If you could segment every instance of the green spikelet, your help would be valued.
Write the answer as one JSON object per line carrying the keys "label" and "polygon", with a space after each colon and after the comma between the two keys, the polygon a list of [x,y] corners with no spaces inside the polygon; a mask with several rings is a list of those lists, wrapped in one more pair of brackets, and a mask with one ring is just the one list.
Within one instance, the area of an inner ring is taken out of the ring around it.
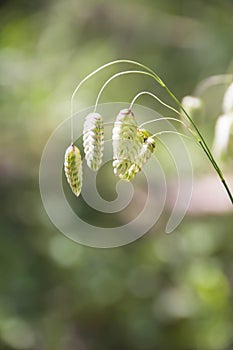
{"label": "green spikelet", "polygon": [[112,135],[113,145],[113,162],[114,174],[122,179],[126,180],[125,175],[127,171],[131,166],[134,162],[135,155],[139,152],[138,151],[137,124],[134,115],[132,111],[128,109],[125,109],[120,111],[118,115],[114,124]]}
{"label": "green spikelet", "polygon": [[83,143],[85,156],[88,167],[95,171],[99,169],[102,162],[103,154],[104,137],[103,120],[100,114],[96,113],[89,113],[85,120],[83,132]]}
{"label": "green spikelet", "polygon": [[79,150],[76,146],[72,144],[72,145],[68,147],[65,153],[64,169],[66,177],[72,191],[77,197],[79,196],[81,192],[82,182],[82,164],[81,155]]}
{"label": "green spikelet", "polygon": [[138,137],[142,140],[143,138],[143,142],[136,158],[134,164],[132,164],[125,174],[125,178],[129,181],[133,179],[138,172],[140,172],[143,167],[149,159],[154,151],[155,147],[155,142],[154,138],[149,136],[148,132],[145,130],[140,130],[139,128],[138,133]]}

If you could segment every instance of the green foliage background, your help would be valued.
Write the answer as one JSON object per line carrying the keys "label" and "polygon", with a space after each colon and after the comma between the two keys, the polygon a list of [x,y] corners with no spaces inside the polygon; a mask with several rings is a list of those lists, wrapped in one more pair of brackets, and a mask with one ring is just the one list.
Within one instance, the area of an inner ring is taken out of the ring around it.
{"label": "green foliage background", "polygon": [[[213,74],[232,72],[233,60],[232,31],[233,2],[229,0],[189,0],[127,0],[109,1],[105,0],[4,1],[0,4],[0,98],[1,108],[0,131],[0,206],[0,348],[5,350],[22,349],[57,350],[92,350],[115,349],[134,350],[233,350],[233,229],[232,212],[217,211],[203,215],[199,210],[194,217],[189,214],[171,237],[153,230],[137,242],[123,248],[103,250],[79,246],[61,235],[49,221],[41,202],[38,184],[38,170],[42,150],[51,132],[69,114],[69,99],[76,83],[91,71],[106,62],[120,58],[137,60],[155,69],[179,98],[191,92],[199,81]],[[154,83],[143,77],[138,76],[113,83],[104,93],[102,101],[128,101],[140,90],[154,90]],[[214,89],[208,100],[208,121],[201,126],[208,140],[212,142],[214,120],[220,112],[223,89]],[[83,86],[77,98],[79,110],[93,104],[99,88],[112,69]],[[193,152],[194,159],[198,158],[203,172],[213,174],[212,169],[202,154]],[[144,103],[154,108],[154,102],[145,97]]]}

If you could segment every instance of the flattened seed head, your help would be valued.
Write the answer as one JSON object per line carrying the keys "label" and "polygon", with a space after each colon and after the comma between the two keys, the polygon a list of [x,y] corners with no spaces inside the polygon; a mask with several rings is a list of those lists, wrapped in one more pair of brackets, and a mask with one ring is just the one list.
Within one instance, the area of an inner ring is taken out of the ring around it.
{"label": "flattened seed head", "polygon": [[97,113],[90,113],[86,118],[84,123],[83,136],[83,143],[85,156],[88,167],[95,171],[99,169],[102,162],[103,154],[104,140],[104,136],[103,119],[101,115]]}
{"label": "flattened seed head", "polygon": [[133,163],[134,162],[134,158],[138,151],[138,144],[139,140],[137,136],[137,124],[134,115],[132,111],[128,109],[124,109],[119,112],[116,118],[113,129],[112,134],[113,144],[113,157],[114,161],[113,162],[114,174],[118,176],[122,179],[126,179],[124,177],[126,172]]}
{"label": "flattened seed head", "polygon": [[81,192],[82,182],[82,164],[81,155],[79,150],[73,143],[72,145],[68,147],[65,153],[64,167],[64,171],[66,176],[67,182],[68,182],[73,193],[77,196],[79,196]]}

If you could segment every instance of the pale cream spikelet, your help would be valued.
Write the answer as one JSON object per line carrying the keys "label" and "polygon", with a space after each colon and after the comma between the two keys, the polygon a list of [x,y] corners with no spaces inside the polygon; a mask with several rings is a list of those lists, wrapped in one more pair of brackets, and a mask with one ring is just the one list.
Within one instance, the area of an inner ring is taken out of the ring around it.
{"label": "pale cream spikelet", "polygon": [[92,170],[97,171],[100,167],[102,162],[103,154],[104,140],[104,136],[103,119],[101,115],[97,113],[90,113],[86,118],[84,123],[83,134],[83,142],[85,157],[88,165]]}
{"label": "pale cream spikelet", "polygon": [[[181,101],[181,103],[184,108],[188,114],[195,122],[199,123],[203,122],[204,114],[204,105],[202,100],[200,97],[192,96],[187,95],[189,96],[184,96]],[[183,110],[181,110],[181,118],[183,122],[184,122],[186,126],[191,127],[191,123],[187,118]]]}
{"label": "pale cream spikelet", "polygon": [[215,134],[213,146],[213,152],[215,156],[218,160],[225,161],[232,159],[233,159],[233,112],[226,114],[224,114],[218,117],[215,127]]}
{"label": "pale cream spikelet", "polygon": [[65,153],[64,170],[66,177],[67,181],[69,184],[72,191],[77,197],[80,195],[82,186],[82,161],[80,152],[78,148],[73,144],[72,145],[68,147]]}
{"label": "pale cream spikelet", "polygon": [[143,167],[153,154],[155,147],[155,140],[153,137],[149,136],[148,132],[146,130],[142,130],[138,130],[139,137],[144,139],[139,152],[135,160],[135,161],[127,171],[125,175],[125,178],[129,181],[133,179],[138,172],[140,172]]}
{"label": "pale cream spikelet", "polygon": [[232,113],[233,111],[233,82],[232,82],[227,89],[225,93],[223,98],[223,102],[222,107],[224,114]]}
{"label": "pale cream spikelet", "polygon": [[114,124],[112,133],[113,147],[113,162],[114,174],[122,179],[125,179],[125,175],[127,171],[133,163],[136,155],[138,151],[137,127],[137,123],[134,115],[132,111],[128,109],[122,109],[119,113]]}

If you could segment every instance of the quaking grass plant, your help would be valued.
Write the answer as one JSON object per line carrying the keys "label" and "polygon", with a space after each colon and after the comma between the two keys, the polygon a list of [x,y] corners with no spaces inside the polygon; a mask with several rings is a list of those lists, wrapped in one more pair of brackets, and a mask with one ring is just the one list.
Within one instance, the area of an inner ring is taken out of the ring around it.
{"label": "quaking grass plant", "polygon": [[[140,70],[132,70],[120,71],[109,78],[104,84],[98,93],[93,113],[96,113],[100,97],[107,85],[114,79],[120,76],[128,74],[139,74],[147,76],[151,78],[165,90],[178,107],[179,111],[164,102],[151,92],[143,91],[136,95],[132,101],[128,110],[124,112],[128,117],[132,115],[132,119],[127,120],[120,123],[118,119],[122,112],[120,112],[113,128],[113,165],[115,174],[121,178],[126,180],[130,180],[140,171],[155,149],[155,135],[150,136],[146,130],[141,131],[141,127],[132,121],[134,118],[132,110],[134,103],[141,95],[146,94],[150,95],[163,105],[176,113],[180,116],[180,120],[176,118],[160,118],[174,120],[183,124],[191,133],[193,137],[202,149],[217,173],[225,189],[232,204],[233,204],[233,196],[220,168],[217,163],[211,151],[197,125],[186,109],[164,82],[153,70],[145,65],[135,61],[125,59],[121,59],[107,63],[98,68],[88,75],[78,84],[73,93],[71,99],[71,110],[70,114],[71,128],[71,147],[74,147],[73,117],[74,111],[74,98],[81,85],[100,71],[110,66],[123,63],[130,64],[134,66],[140,67]],[[102,161],[103,133],[103,129],[99,130],[96,124],[89,120],[89,127],[87,120],[84,129],[84,149],[88,165],[94,170],[98,170]],[[65,171],[67,179],[73,192],[78,196],[82,190],[76,191],[77,183],[81,184],[81,179],[77,179],[74,175],[75,181],[71,181],[72,177],[72,168],[79,177],[80,160],[79,157],[73,158],[68,156],[66,151],[65,164]],[[121,149],[118,140],[127,138],[135,144],[133,153],[129,147]],[[144,125],[153,121],[142,123]],[[135,124],[133,132],[132,124]],[[163,131],[167,133],[172,131]]]}

